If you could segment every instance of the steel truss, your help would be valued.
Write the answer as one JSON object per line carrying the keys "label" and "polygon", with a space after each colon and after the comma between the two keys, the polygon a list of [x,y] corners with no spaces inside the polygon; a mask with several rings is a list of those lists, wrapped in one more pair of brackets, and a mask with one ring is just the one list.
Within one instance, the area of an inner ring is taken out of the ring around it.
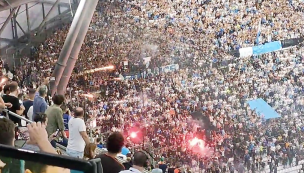
{"label": "steel truss", "polygon": [[[35,40],[32,36],[42,32],[45,30],[47,25],[51,23],[59,20],[66,17],[72,11],[76,11],[77,5],[79,4],[75,4],[74,0],[72,2],[73,4],[66,3],[59,0],[53,2],[49,0],[0,0],[0,12],[6,10],[10,10],[10,14],[7,17],[2,26],[0,24],[0,43],[7,43],[10,45],[16,45],[20,39],[17,32],[20,30],[27,40],[30,41],[35,42]],[[43,20],[40,24],[38,28],[31,30],[31,25],[30,21],[29,10],[32,6],[29,5],[29,3],[39,5],[41,6],[43,16]],[[18,14],[20,14],[20,9],[23,5],[25,7],[26,19],[27,26],[21,26],[17,19]],[[11,23],[12,35],[12,39],[2,38],[1,35],[10,22]],[[57,10],[59,15],[54,18],[54,20],[50,20],[50,15],[53,11]],[[45,5],[52,5],[50,10],[46,14]],[[68,10],[63,11],[61,7],[67,7]],[[69,8],[72,7],[72,9]]]}

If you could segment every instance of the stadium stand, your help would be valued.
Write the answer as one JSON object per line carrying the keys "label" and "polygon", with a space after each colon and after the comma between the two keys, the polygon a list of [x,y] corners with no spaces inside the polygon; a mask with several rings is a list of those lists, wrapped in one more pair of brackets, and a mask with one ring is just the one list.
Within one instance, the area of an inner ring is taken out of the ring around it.
{"label": "stadium stand", "polygon": [[[124,137],[124,145],[119,153],[112,153],[117,157],[112,157],[120,163],[126,168],[127,163],[132,164],[132,154],[143,150],[149,161],[149,166],[145,171],[153,171],[155,163],[165,172],[212,172],[300,172],[303,164],[303,105],[303,73],[303,2],[294,0],[286,1],[281,0],[261,1],[250,0],[244,1],[199,0],[191,1],[150,0],[144,1],[134,0],[108,1],[99,1],[66,89],[64,109],[61,104],[54,107],[64,118],[53,118],[47,110],[48,124],[59,122],[69,127],[77,117],[77,109],[82,108],[84,115],[78,123],[82,130],[74,134],[80,135],[79,143],[95,143],[97,148],[92,154],[97,155],[111,153],[105,149],[113,132],[120,132]],[[23,55],[21,65],[13,68],[3,62],[3,78],[8,81],[3,82],[3,99],[10,111],[17,113],[23,110],[24,101],[29,100],[28,90],[35,88],[38,92],[33,100],[33,110],[38,110],[40,103],[45,103],[54,108],[50,91],[49,81],[57,61],[61,55],[70,27],[70,23],[63,25],[43,42],[36,46],[33,54]],[[51,132],[52,144],[60,149],[60,154],[69,155],[63,140],[71,140],[75,131],[64,133],[64,129],[57,127]],[[4,97],[14,95],[21,103],[12,103]],[[18,82],[20,89],[17,93],[12,86],[13,81]],[[49,93],[45,98],[41,98],[42,92]],[[82,151],[75,151],[80,155],[85,153],[85,147]],[[18,141],[15,146],[20,146],[24,141]],[[104,171],[111,166],[103,164]],[[88,137],[94,140],[87,142]],[[118,146],[123,144],[117,141]],[[63,133],[58,134],[57,129]]]}

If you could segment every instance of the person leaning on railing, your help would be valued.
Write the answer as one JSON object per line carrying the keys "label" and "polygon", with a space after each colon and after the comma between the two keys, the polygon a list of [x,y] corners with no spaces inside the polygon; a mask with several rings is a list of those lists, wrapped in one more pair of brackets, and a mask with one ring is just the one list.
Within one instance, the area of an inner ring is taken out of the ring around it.
{"label": "person leaning on railing", "polygon": [[3,88],[3,89],[0,99],[0,113],[1,111],[0,116],[0,118],[2,114],[4,116],[8,116],[4,111],[3,113],[4,109],[11,108],[12,106],[12,104],[10,103],[5,103],[2,97],[2,96],[7,95],[9,95],[10,91],[9,93],[9,85],[5,85]]}
{"label": "person leaning on railing", "polygon": [[[9,85],[9,89],[10,93],[9,95],[5,95],[2,97],[4,102],[7,103],[11,103],[12,105],[8,110],[19,115],[22,115],[24,110],[25,110],[24,106],[22,106],[19,102],[18,96],[19,92],[18,85],[16,82],[11,82],[11,83],[7,85]],[[17,117],[10,115],[9,114],[9,118],[16,124],[21,125],[21,119],[17,118]]]}
{"label": "person leaning on railing", "polygon": [[[2,97],[4,95],[8,95],[10,93],[9,89],[9,85],[6,85],[4,86],[0,86],[1,87],[0,89],[1,91],[2,89],[2,93],[0,99],[0,110],[2,113],[4,109],[7,108],[11,108],[12,106],[12,104],[10,103],[5,103]],[[3,87],[3,91],[2,88],[2,87]]]}

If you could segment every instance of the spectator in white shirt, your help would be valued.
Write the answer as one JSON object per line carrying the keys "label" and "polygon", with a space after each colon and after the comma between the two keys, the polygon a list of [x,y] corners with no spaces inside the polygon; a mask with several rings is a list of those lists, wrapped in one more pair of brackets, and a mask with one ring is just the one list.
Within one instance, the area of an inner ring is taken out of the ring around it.
{"label": "spectator in white shirt", "polygon": [[162,173],[164,172],[160,169],[158,164],[156,164],[155,167],[151,172],[152,173]]}
{"label": "spectator in white shirt", "polygon": [[143,173],[145,171],[145,167],[148,167],[148,163],[149,159],[147,155],[142,151],[139,151],[134,154],[133,165],[129,170],[125,170],[120,172],[121,173]]}
{"label": "spectator in white shirt", "polygon": [[32,121],[33,121],[33,106],[31,106],[28,111],[27,114],[28,119]]}
{"label": "spectator in white shirt", "polygon": [[88,136],[86,132],[86,128],[85,123],[83,119],[84,115],[84,112],[82,108],[77,108],[74,114],[74,118],[70,119],[69,124],[68,122],[69,130],[69,134],[68,145],[66,150],[68,155],[72,157],[81,158],[83,158],[84,154],[85,145],[90,143],[89,137]]}

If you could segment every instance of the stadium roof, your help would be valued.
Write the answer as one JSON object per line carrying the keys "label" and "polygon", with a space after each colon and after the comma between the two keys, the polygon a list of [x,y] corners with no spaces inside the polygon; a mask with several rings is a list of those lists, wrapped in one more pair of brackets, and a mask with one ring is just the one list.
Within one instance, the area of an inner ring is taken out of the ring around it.
{"label": "stadium roof", "polygon": [[28,3],[26,2],[31,0],[0,0],[0,11],[6,10],[12,8],[16,7],[22,4],[23,3]]}
{"label": "stadium roof", "polygon": [[[35,33],[51,27],[55,25],[55,21],[63,20],[66,16],[71,17],[70,12],[73,8],[73,4],[76,0],[0,0],[0,49],[5,47],[9,45],[12,45],[19,41],[24,35],[31,36],[31,40],[36,39],[32,37]],[[25,44],[26,41],[23,40]]]}
{"label": "stadium roof", "polygon": [[30,2],[36,2],[40,0],[0,0],[0,11],[8,10],[19,6],[25,4],[29,3]]}
{"label": "stadium roof", "polygon": [[[42,3],[50,4],[54,4],[54,1],[56,0],[0,0],[0,11],[7,10],[17,7],[19,7],[21,5],[26,4],[31,2]],[[62,1],[60,4],[64,4]],[[66,2],[65,4],[67,5]]]}

